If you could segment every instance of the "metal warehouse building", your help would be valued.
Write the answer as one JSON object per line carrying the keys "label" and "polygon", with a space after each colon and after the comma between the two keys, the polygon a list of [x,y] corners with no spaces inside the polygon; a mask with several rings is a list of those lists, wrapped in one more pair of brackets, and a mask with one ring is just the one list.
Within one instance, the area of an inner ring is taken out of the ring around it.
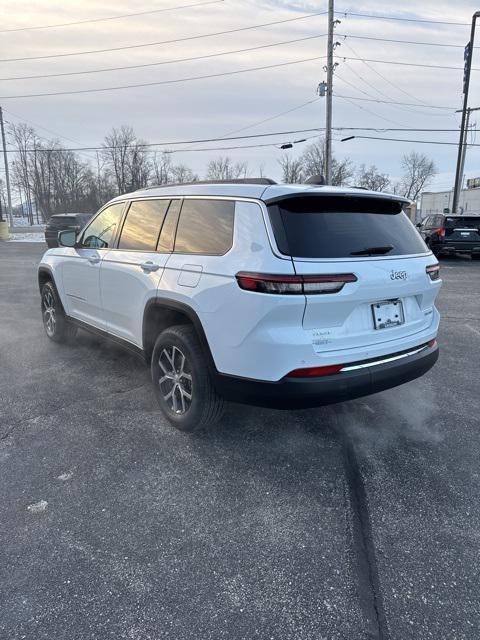
{"label": "metal warehouse building", "polygon": [[[448,191],[434,192],[423,192],[421,202],[421,217],[424,218],[428,215],[446,213],[451,213],[451,208],[453,200],[453,190]],[[480,215],[480,178],[467,180],[467,188],[461,190],[459,197],[459,208],[457,213],[462,213],[470,215]]]}

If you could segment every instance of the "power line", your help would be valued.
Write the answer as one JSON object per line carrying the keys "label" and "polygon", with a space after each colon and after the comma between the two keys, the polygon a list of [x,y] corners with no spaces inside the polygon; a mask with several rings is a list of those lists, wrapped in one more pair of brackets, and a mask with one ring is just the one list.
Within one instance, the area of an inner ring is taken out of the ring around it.
{"label": "power line", "polygon": [[336,15],[342,15],[345,17],[351,16],[378,19],[397,21],[414,22],[420,23],[435,24],[450,25],[455,26],[470,26],[470,23],[465,23],[444,21],[440,21],[428,19],[418,18],[408,18],[393,16],[374,14],[357,13],[348,11],[335,11]]}
{"label": "power line", "polygon": [[[54,135],[55,137],[63,139],[76,144],[82,144],[77,140],[73,139],[63,135],[55,131],[45,127],[29,119],[28,120],[18,114],[4,108],[3,111],[11,116],[13,116],[19,120],[27,123]],[[89,159],[92,159],[88,154],[96,153],[93,151],[80,152],[79,153]],[[47,140],[44,136],[40,136],[42,139]]]}
{"label": "power line", "polygon": [[[369,69],[384,81],[398,91],[402,93],[408,97],[420,103],[426,104],[414,95],[409,93],[401,87],[394,83],[389,79],[382,74],[365,60],[358,53],[349,43],[345,43],[345,46],[356,56],[361,59],[365,66]],[[384,96],[388,98],[391,98],[391,96]],[[381,93],[378,89],[376,90]]]}
{"label": "power line", "polygon": [[236,75],[255,71],[264,70],[315,61],[326,58],[324,56],[319,56],[310,58],[276,64],[218,73],[170,80],[119,86],[76,90],[17,95],[4,96],[0,96],[0,100],[23,98],[31,98],[92,93],[121,90],[126,89],[175,84],[193,81]]}
{"label": "power line", "polygon": [[[454,142],[433,141],[404,139],[393,138],[379,137],[359,135],[355,135],[354,137],[357,138],[375,140],[412,143],[415,144],[430,144],[437,145],[458,146],[458,143]],[[480,147],[480,144],[468,143],[467,146]]]}
{"label": "power line", "polygon": [[[342,78],[337,73],[337,77],[344,82],[345,82],[365,95],[371,96],[370,101],[377,102],[388,105],[405,113],[419,114],[425,116],[428,114],[424,111],[423,111],[406,106],[411,103],[399,103],[388,100],[381,101],[376,99],[376,97],[371,94],[369,94],[358,87]],[[366,100],[366,98],[341,96],[337,94],[337,97],[341,97],[349,102],[354,106],[363,110],[382,119],[387,120],[396,124],[402,124],[387,118],[373,111],[366,109],[355,103],[359,100]],[[454,116],[454,112],[446,114],[438,113],[429,113],[428,116],[443,117]],[[433,108],[431,105],[420,104],[414,106],[418,107]],[[361,76],[357,76],[362,80]],[[404,106],[399,106],[403,104]]]}
{"label": "power line", "polygon": [[[321,132],[324,128],[311,128],[309,129],[302,129],[243,135],[240,136],[218,137],[188,140],[172,141],[165,141],[153,143],[144,143],[124,146],[128,148],[139,148],[146,149],[152,147],[156,147],[160,146],[167,147],[179,145],[207,143],[225,141],[232,141],[279,136],[288,136],[301,133]],[[59,150],[66,151],[90,151],[112,149],[117,147],[106,144],[101,146],[91,146],[64,148],[60,149],[55,148],[43,149],[36,148],[32,149],[24,149],[28,152],[55,151]],[[7,150],[12,154],[16,150]]]}
{"label": "power line", "polygon": [[[377,63],[396,65],[404,66],[408,66],[446,70],[463,70],[463,67],[459,67],[440,65],[433,65],[429,64],[415,63],[400,61],[394,61],[374,59],[362,58],[357,58],[345,56],[341,56],[337,55],[336,57],[337,59],[372,62]],[[472,71],[480,71],[480,68],[472,68]]]}
{"label": "power line", "polygon": [[111,48],[62,53],[39,56],[33,56],[18,58],[14,58],[0,59],[0,62],[12,62],[69,57],[75,56],[134,49],[195,40],[200,39],[245,31],[270,26],[288,23],[322,15],[326,15],[324,11],[291,18],[254,25],[210,33],[167,40]]}
{"label": "power line", "polygon": [[[235,150],[242,149],[262,148],[269,147],[278,147],[286,142],[284,140],[275,142],[265,143],[249,145],[237,145],[231,146],[213,147],[191,148],[176,149],[170,150],[165,150],[165,153],[170,154],[177,153],[215,151]],[[315,138],[317,136],[311,136],[297,142],[304,142],[311,139]],[[295,142],[293,140],[293,145]]]}
{"label": "power line", "polygon": [[[347,101],[355,107],[367,112],[374,116],[391,123],[399,125],[403,125],[403,124],[388,118],[366,108],[360,105],[356,105],[352,100],[347,98]],[[376,98],[375,97],[356,86],[356,85],[345,79],[336,72],[336,77],[353,88],[359,91],[368,97]],[[359,75],[358,78],[362,79]]]}
{"label": "power line", "polygon": [[320,34],[318,35],[310,36],[284,41],[252,47],[198,56],[135,65],[131,65],[90,70],[49,74],[44,74],[29,76],[19,76],[0,78],[0,81],[6,81],[25,80],[82,75],[133,69],[144,68],[161,65],[195,61],[258,50],[320,38],[327,34]]}
{"label": "power line", "polygon": [[[375,41],[396,43],[403,44],[407,44],[429,46],[433,46],[464,49],[465,45],[457,44],[453,44],[434,42],[412,41],[408,40],[396,39],[382,38],[370,36],[365,36],[349,34],[339,34],[337,35],[346,39],[349,38]],[[476,49],[480,48],[480,47],[473,47]]]}
{"label": "power line", "polygon": [[20,27],[5,29],[1,29],[0,33],[8,33],[33,30],[48,29],[72,26],[98,22],[102,22],[120,19],[140,16],[190,8],[224,2],[224,0],[206,0],[208,1],[192,4],[182,5],[146,11],[118,15],[94,19],[89,19],[71,22],[35,26],[25,27]]}
{"label": "power line", "polygon": [[251,124],[234,130],[231,130],[222,135],[219,139],[225,139],[226,136],[230,136],[234,134],[238,133],[273,120],[297,110],[301,109],[320,100],[320,98],[315,98],[290,109],[281,112],[274,115],[261,120],[255,122]]}
{"label": "power line", "polygon": [[421,105],[409,103],[393,101],[389,101],[377,99],[369,98],[365,98],[354,96],[345,96],[335,93],[336,97],[347,99],[360,100],[385,104],[390,104],[408,106],[416,107],[423,106],[426,108],[445,110],[454,112],[457,109],[454,107],[449,107],[429,104]]}
{"label": "power line", "polygon": [[[265,133],[252,134],[237,136],[230,136],[174,141],[166,141],[150,143],[144,143],[133,145],[124,145],[128,148],[136,148],[147,150],[153,147],[170,147],[180,145],[190,145],[217,142],[223,142],[280,136],[291,136],[296,134],[313,133],[316,135],[324,131],[324,126],[320,128],[312,128],[269,132]],[[361,131],[384,132],[417,132],[444,133],[457,132],[457,129],[423,128],[393,128],[338,126],[332,129],[336,131]],[[62,152],[87,151],[99,151],[117,148],[109,144],[99,146],[90,146],[63,148],[41,148],[25,149],[24,152],[35,153],[58,151]],[[16,153],[16,149],[9,149],[8,153]],[[268,145],[278,144],[272,142]],[[357,134],[355,137],[363,137]]]}

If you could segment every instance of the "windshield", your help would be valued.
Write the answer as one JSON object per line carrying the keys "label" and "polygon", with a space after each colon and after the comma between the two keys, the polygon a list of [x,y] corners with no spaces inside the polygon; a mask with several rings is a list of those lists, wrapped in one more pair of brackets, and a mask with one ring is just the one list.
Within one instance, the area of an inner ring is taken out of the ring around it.
{"label": "windshield", "polygon": [[423,253],[427,251],[425,244],[416,230],[405,214],[401,210],[401,204],[395,201],[369,198],[351,197],[320,197],[289,198],[269,207],[270,217],[279,249],[282,253],[300,258],[341,258],[359,256],[384,255],[393,256]]}

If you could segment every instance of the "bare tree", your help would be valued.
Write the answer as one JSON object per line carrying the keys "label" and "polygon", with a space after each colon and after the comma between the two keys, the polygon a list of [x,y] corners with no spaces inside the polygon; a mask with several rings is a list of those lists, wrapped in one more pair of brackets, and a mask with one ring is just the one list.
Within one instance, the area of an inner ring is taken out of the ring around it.
{"label": "bare tree", "polygon": [[[307,146],[300,159],[302,164],[304,178],[318,174],[325,175],[325,143],[323,139],[319,139]],[[332,159],[332,185],[344,185],[354,176],[354,168],[350,159],[346,158],[339,160],[334,157]]]}
{"label": "bare tree", "polygon": [[189,167],[183,164],[174,165],[172,162],[170,153],[165,151],[160,154],[155,153],[152,164],[153,176],[153,182],[158,185],[173,183],[184,183],[197,181],[198,177]]}
{"label": "bare tree", "polygon": [[180,184],[198,181],[199,177],[187,166],[183,164],[179,164],[172,167],[172,182]]}
{"label": "bare tree", "polygon": [[237,179],[242,177],[246,177],[248,169],[248,164],[244,162],[238,163],[233,163],[231,159],[227,156],[225,157],[219,156],[218,158],[211,160],[208,164],[206,178],[212,180],[226,180]]}
{"label": "bare tree", "polygon": [[11,123],[8,128],[8,133],[11,143],[17,151],[15,158],[12,163],[12,182],[15,189],[17,190],[21,200],[25,202],[27,214],[30,224],[33,224],[33,197],[31,179],[29,167],[29,150],[39,142],[39,138],[33,128],[23,123],[15,124]]}
{"label": "bare tree", "polygon": [[422,153],[413,151],[408,154],[405,154],[402,159],[402,166],[404,173],[399,185],[400,193],[410,200],[416,200],[421,192],[436,173],[435,162]]}
{"label": "bare tree", "polygon": [[367,189],[375,191],[383,191],[387,190],[390,184],[390,179],[388,175],[379,172],[378,168],[374,165],[368,167],[363,163],[359,168],[355,178],[357,186],[366,188]]}
{"label": "bare tree", "polygon": [[119,193],[123,193],[141,188],[148,184],[151,172],[151,164],[148,157],[144,141],[138,139],[133,129],[128,126],[122,126],[118,129],[113,128],[111,132],[105,136],[102,154],[115,179],[116,185]]}
{"label": "bare tree", "polygon": [[282,182],[289,183],[301,183],[303,179],[303,164],[301,159],[292,159],[288,153],[284,153],[278,161],[281,167],[282,171]]}
{"label": "bare tree", "polygon": [[172,182],[172,168],[171,155],[164,151],[160,153],[155,152],[152,163],[153,179],[156,185],[163,185]]}

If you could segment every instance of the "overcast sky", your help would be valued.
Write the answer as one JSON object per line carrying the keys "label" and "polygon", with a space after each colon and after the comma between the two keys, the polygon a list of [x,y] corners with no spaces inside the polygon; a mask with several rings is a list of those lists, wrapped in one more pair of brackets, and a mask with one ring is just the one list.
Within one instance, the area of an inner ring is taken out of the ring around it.
{"label": "overcast sky", "polygon": [[[9,96],[90,89],[166,81],[296,61],[325,55],[327,19],[326,14],[261,28],[181,42],[100,53],[8,62],[4,59],[54,55],[183,38],[288,19],[326,10],[326,2],[250,1],[226,0],[201,6],[56,28],[3,32],[0,36],[0,102],[9,121],[31,123],[43,137],[56,137],[66,146],[98,146],[111,126],[132,125],[138,136],[150,142],[220,137],[316,99],[315,88],[325,77],[323,59],[222,77],[145,87],[90,93],[30,98]],[[465,0],[430,0],[387,2],[362,0],[349,3],[337,1],[336,9],[347,14],[339,15],[337,59],[333,121],[335,127],[428,128],[456,130],[448,132],[356,132],[363,135],[458,142],[459,115],[454,112],[462,105],[463,48],[469,38],[471,17],[477,6]],[[108,17],[202,2],[206,0],[103,0],[37,1],[3,0],[2,30]],[[342,143],[338,140],[352,133],[336,131],[334,154],[351,158],[357,164],[372,164],[395,177],[401,174],[401,155],[415,148],[434,158],[439,171],[430,188],[450,188],[456,161],[456,147],[357,139]],[[321,100],[241,132],[247,134],[324,127],[325,101]],[[11,77],[56,74],[153,63],[262,46],[312,36],[320,36],[299,42],[200,60],[90,74],[34,79],[6,80]],[[247,161],[253,175],[262,164],[267,175],[280,178],[278,159],[281,153],[275,146],[224,152],[237,161]],[[221,152],[176,152],[174,161],[186,163],[202,175],[208,160]],[[464,23],[459,26],[349,16],[349,12]],[[459,69],[436,69],[347,60],[342,57],[459,67]],[[470,148],[465,171],[468,177],[480,176],[479,148]],[[480,106],[480,72],[472,72],[470,106]],[[287,142],[313,134],[294,134],[237,143],[242,144]],[[377,41],[351,37],[357,36],[458,45],[446,47]],[[375,99],[419,105],[414,107],[364,101],[357,98]],[[294,156],[301,154],[303,143],[288,151]],[[446,110],[423,107],[421,103],[450,108]],[[473,66],[480,69],[480,55],[473,58]]]}

